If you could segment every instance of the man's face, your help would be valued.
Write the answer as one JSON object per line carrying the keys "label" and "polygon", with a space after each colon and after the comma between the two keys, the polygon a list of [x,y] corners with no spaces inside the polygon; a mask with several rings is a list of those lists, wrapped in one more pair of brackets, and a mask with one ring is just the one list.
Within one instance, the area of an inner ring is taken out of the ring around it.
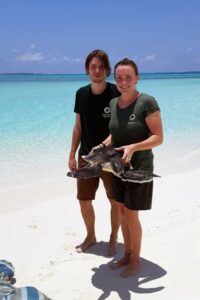
{"label": "man's face", "polygon": [[91,81],[95,83],[102,83],[106,78],[106,71],[104,67],[103,62],[97,57],[93,57],[89,64],[89,67],[88,71]]}

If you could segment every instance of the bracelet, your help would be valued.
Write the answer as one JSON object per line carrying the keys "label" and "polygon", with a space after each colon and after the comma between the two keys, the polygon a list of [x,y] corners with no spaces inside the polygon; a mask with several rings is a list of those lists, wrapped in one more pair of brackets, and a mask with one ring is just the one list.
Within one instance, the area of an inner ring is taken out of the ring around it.
{"label": "bracelet", "polygon": [[99,147],[100,145],[100,149],[102,149],[107,146],[102,142],[103,143],[100,143]]}

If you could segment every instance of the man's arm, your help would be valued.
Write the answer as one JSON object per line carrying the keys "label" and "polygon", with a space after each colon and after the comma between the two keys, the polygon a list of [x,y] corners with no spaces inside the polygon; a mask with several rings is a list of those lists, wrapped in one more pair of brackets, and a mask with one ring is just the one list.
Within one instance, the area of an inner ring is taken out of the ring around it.
{"label": "man's arm", "polygon": [[70,170],[72,171],[72,170],[76,169],[77,164],[75,156],[76,154],[76,152],[80,143],[81,137],[81,127],[80,116],[77,112],[76,116],[75,123],[73,130],[72,140],[71,147],[71,148],[70,152],[68,165]]}

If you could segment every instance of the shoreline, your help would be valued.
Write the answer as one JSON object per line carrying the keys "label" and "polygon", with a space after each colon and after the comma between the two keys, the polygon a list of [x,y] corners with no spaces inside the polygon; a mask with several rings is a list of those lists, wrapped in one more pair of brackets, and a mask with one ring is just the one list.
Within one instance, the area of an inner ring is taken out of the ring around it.
{"label": "shoreline", "polygon": [[[10,164],[7,165],[7,171],[2,174],[2,179],[4,179],[1,185],[0,194],[0,201],[1,207],[0,214],[22,208],[29,205],[31,203],[36,204],[58,197],[64,197],[69,193],[76,194],[76,180],[65,176],[68,170],[67,163],[69,152],[61,151],[59,160],[58,157],[59,152],[55,157],[55,161],[51,158],[50,163],[39,161],[44,158],[42,154],[40,160],[34,161],[34,165],[29,168],[29,166],[22,166],[22,162],[17,160],[16,166],[12,166],[13,172],[11,175],[8,169]],[[161,176],[160,181],[170,178],[172,176],[181,176],[182,173],[186,173],[198,170],[200,163],[200,144],[198,139],[194,137],[187,138],[187,143],[183,143],[184,138],[176,139],[167,137],[163,145],[153,149],[154,157],[154,172]],[[191,138],[193,144],[189,142]],[[20,170],[20,165],[23,168]],[[19,163],[19,169],[17,164],[17,163]]]}

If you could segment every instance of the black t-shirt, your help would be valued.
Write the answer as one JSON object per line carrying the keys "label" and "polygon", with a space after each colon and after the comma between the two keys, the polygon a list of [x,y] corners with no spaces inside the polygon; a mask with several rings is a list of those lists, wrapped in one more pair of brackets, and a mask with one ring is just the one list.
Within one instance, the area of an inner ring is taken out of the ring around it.
{"label": "black t-shirt", "polygon": [[97,145],[103,141],[109,134],[109,129],[108,127],[110,119],[110,108],[109,106],[110,100],[120,95],[115,85],[111,83],[107,83],[105,90],[101,94],[97,95],[93,94],[91,90],[91,85],[84,86],[77,91],[76,96],[75,103],[74,112],[80,114],[81,130],[81,142],[79,151],[79,155],[85,155],[89,153],[93,147]]}

